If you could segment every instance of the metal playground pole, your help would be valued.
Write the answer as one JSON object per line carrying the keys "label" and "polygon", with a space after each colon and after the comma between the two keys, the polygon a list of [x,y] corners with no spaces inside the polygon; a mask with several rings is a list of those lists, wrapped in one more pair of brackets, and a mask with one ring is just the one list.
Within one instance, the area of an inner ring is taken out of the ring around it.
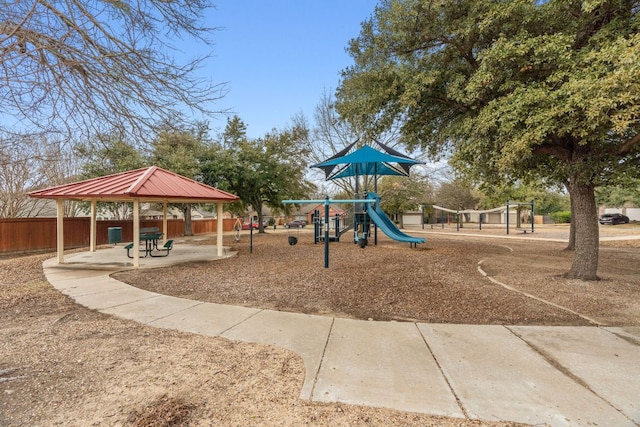
{"label": "metal playground pole", "polygon": [[324,200],[285,200],[281,202],[284,204],[324,204],[325,216],[324,223],[325,221],[324,240],[324,267],[329,268],[329,207],[331,203],[375,203],[375,199],[357,199],[335,200],[330,200],[327,195]]}

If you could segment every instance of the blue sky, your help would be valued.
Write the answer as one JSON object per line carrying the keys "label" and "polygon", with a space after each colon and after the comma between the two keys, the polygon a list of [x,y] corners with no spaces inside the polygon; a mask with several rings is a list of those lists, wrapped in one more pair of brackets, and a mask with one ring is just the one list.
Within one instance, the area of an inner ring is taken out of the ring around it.
{"label": "blue sky", "polygon": [[[208,60],[204,72],[214,83],[228,82],[229,93],[215,105],[217,109],[230,109],[246,123],[248,136],[254,138],[260,137],[274,128],[281,129],[291,123],[291,117],[302,111],[312,126],[314,110],[325,90],[333,93],[339,83],[341,70],[353,63],[345,51],[349,40],[358,36],[361,22],[370,17],[377,2],[370,0],[325,0],[321,1],[299,0],[216,0],[215,8],[209,12],[206,24],[220,28],[213,34],[213,57]],[[223,129],[227,119],[210,122],[212,128]]]}

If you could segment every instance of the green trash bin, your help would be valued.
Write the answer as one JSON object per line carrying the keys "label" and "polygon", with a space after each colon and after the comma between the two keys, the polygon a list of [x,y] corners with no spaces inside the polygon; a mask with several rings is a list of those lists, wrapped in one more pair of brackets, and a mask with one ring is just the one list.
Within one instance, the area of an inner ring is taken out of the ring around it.
{"label": "green trash bin", "polygon": [[116,244],[122,242],[122,228],[120,227],[109,227],[108,230],[108,238],[109,244]]}

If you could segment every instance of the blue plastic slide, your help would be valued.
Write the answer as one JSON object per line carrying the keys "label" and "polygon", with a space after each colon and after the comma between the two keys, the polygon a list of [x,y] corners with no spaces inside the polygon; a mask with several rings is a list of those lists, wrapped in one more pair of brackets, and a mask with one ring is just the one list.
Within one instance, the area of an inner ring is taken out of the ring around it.
{"label": "blue plastic slide", "polygon": [[[403,242],[407,242],[412,244],[425,243],[425,239],[411,236],[406,234],[397,228],[397,227],[386,215],[379,206],[379,203],[375,203],[370,206],[367,212],[371,220],[389,237],[397,241]],[[377,193],[369,193],[366,197],[371,199],[378,198]]]}

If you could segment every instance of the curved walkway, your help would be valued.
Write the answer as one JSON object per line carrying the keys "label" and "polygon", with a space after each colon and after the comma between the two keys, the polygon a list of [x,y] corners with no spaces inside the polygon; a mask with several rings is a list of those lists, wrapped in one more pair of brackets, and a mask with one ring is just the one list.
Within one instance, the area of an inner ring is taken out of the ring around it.
{"label": "curved walkway", "polygon": [[[85,307],[152,326],[248,342],[274,345],[294,351],[302,357],[307,372],[299,398],[321,402],[340,402],[389,408],[435,415],[492,421],[511,421],[538,425],[565,426],[639,426],[640,420],[640,328],[559,327],[437,324],[366,321],[291,313],[207,303],[162,295],[133,287],[111,278],[110,273],[128,268],[127,264],[108,260],[122,258],[122,248],[112,248],[93,253],[68,254],[63,266],[50,259],[43,264],[46,279],[56,288]],[[202,246],[177,245],[167,258],[143,259],[142,267],[157,267],[202,255]],[[99,267],[91,261],[100,258]]]}

